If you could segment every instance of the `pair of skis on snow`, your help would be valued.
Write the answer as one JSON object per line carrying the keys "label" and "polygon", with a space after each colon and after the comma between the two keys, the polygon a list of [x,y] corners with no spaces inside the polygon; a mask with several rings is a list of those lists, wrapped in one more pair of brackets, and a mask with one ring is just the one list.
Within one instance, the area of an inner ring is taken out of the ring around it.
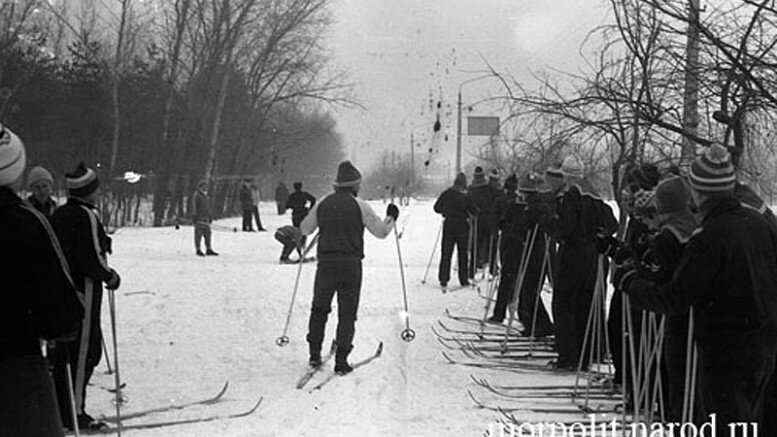
{"label": "pair of skis on snow", "polygon": [[[315,375],[319,373],[335,354],[336,350],[336,344],[333,342],[329,351],[322,359],[321,365],[316,367],[312,367],[301,376],[296,385],[296,389],[303,389],[309,381],[313,379]],[[383,342],[381,341],[373,354],[351,365],[354,371],[358,368],[368,364],[381,356],[383,349]],[[342,376],[332,372],[323,380],[311,388],[310,392],[321,389],[324,386],[330,382],[337,376]]]}
{"label": "pair of skis on snow", "polygon": [[[260,397],[256,403],[249,409],[241,412],[230,414],[215,414],[203,417],[132,424],[122,424],[121,430],[149,429],[180,425],[206,422],[218,420],[232,419],[249,416],[256,411],[263,401],[263,397]],[[218,403],[227,391],[230,381],[226,381],[220,391],[214,396],[202,399],[179,403],[121,415],[122,422],[128,420],[136,419],[156,414],[185,409],[191,407],[201,405],[212,405]],[[88,431],[82,430],[82,434],[105,434],[117,432],[118,426],[110,426],[102,429]],[[116,417],[102,419],[107,422],[117,423],[118,421]]]}

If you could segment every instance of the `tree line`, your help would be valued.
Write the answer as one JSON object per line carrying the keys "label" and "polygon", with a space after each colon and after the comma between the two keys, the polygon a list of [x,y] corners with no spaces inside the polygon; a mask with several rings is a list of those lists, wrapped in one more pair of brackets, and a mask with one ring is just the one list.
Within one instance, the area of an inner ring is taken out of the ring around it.
{"label": "tree line", "polygon": [[[131,200],[152,193],[154,222],[157,226],[185,212],[185,200],[201,178],[211,182],[216,214],[223,215],[234,209],[238,185],[246,178],[260,178],[267,183],[329,172],[344,154],[334,118],[324,109],[332,105],[355,105],[347,76],[330,61],[322,42],[331,20],[330,0],[124,0],[114,2],[38,0],[0,1],[0,121],[17,132],[26,144],[30,165],[42,164],[61,177],[80,160],[97,167],[105,183],[104,212],[115,218],[127,218]],[[143,176],[138,184],[128,184],[123,176],[128,170]],[[308,156],[304,169],[294,162],[294,156]]]}

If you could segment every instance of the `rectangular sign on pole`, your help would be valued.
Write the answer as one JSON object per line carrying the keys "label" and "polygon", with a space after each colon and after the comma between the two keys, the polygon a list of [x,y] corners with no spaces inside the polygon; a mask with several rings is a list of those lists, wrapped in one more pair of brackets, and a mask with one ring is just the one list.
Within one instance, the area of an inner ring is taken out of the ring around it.
{"label": "rectangular sign on pole", "polygon": [[499,117],[487,116],[471,116],[467,117],[467,133],[468,135],[487,136],[497,135],[499,131],[500,120]]}

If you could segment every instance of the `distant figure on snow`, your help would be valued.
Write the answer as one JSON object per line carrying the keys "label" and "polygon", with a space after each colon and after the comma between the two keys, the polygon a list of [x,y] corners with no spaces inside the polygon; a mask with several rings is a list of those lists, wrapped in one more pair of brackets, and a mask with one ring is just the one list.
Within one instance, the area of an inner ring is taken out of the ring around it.
{"label": "distant figure on snow", "polygon": [[259,231],[266,231],[261,223],[261,219],[259,215],[258,206],[259,198],[257,186],[249,180],[246,180],[241,187],[239,194],[239,199],[243,216],[242,217],[242,231],[247,232],[254,232],[253,225],[253,220],[256,219],[257,229]]}
{"label": "distant figure on snow", "polygon": [[288,189],[283,181],[279,181],[278,185],[275,191],[275,197],[278,215],[284,215],[286,210],[286,202],[289,196],[289,192]]}
{"label": "distant figure on snow", "polygon": [[[212,232],[211,228],[212,216],[209,197],[207,190],[208,182],[203,180],[198,183],[198,188],[192,196],[191,205],[191,210],[192,220],[194,227],[194,239],[196,255],[201,256],[217,256],[218,254],[212,249],[211,242]],[[204,237],[206,248],[206,253],[201,252],[201,242]]]}
{"label": "distant figure on snow", "polygon": [[309,192],[302,191],[302,182],[294,182],[293,186],[295,191],[288,198],[285,205],[285,209],[292,209],[292,220],[293,226],[298,227],[309,211],[315,205],[316,201],[315,197],[308,193]]}

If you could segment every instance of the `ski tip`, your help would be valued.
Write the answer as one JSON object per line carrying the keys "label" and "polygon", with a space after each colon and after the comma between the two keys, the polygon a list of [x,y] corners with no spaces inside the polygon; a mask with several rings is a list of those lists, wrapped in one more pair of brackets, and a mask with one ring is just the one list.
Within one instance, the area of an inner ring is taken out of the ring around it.
{"label": "ski tip", "polygon": [[380,342],[377,349],[375,354],[376,356],[380,356],[382,354],[384,345],[383,341],[380,341]]}

